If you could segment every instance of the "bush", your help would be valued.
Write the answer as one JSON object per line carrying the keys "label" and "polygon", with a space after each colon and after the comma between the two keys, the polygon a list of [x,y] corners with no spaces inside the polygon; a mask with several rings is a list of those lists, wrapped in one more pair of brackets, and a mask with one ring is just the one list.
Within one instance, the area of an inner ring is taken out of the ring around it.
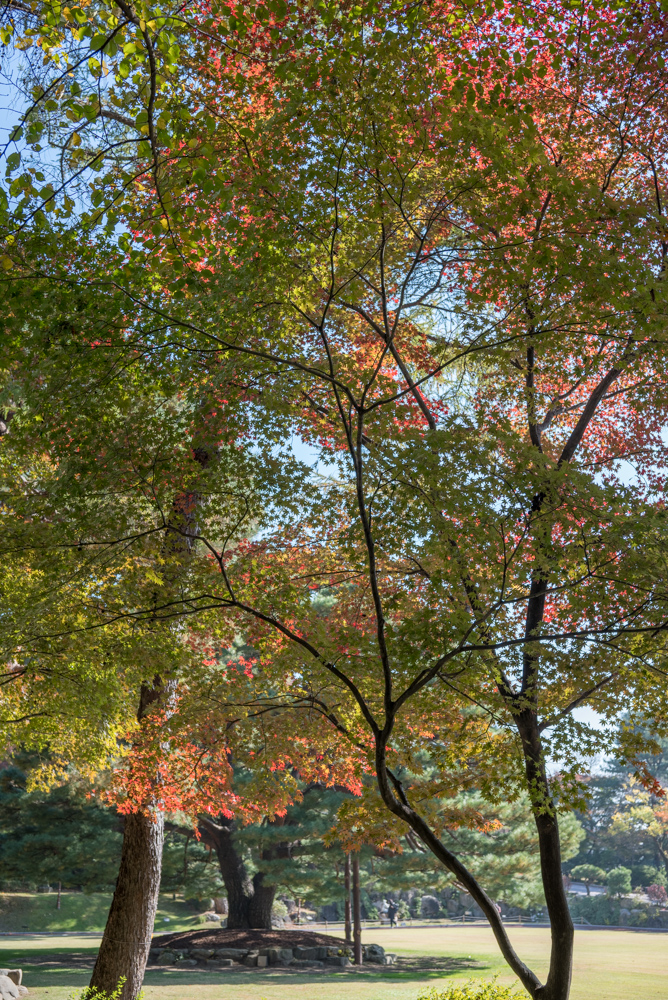
{"label": "bush", "polygon": [[490,981],[479,981],[471,980],[464,983],[450,986],[443,990],[432,988],[419,994],[416,1000],[520,1000],[520,996],[515,987],[504,987],[497,984],[496,980]]}
{"label": "bush", "polygon": [[[85,987],[81,990],[71,994],[69,1000],[120,1000],[127,977],[121,977],[115,990],[110,993],[90,987]],[[137,996],[136,1000],[145,1000],[145,996],[143,988]]]}
{"label": "bush", "polygon": [[640,888],[644,889],[650,886],[655,885],[666,887],[668,882],[664,871],[653,866],[645,865],[640,865],[631,867],[631,881],[633,888]]}
{"label": "bush", "polygon": [[647,887],[647,894],[650,900],[660,905],[665,905],[668,901],[668,894],[664,885],[654,884]]}

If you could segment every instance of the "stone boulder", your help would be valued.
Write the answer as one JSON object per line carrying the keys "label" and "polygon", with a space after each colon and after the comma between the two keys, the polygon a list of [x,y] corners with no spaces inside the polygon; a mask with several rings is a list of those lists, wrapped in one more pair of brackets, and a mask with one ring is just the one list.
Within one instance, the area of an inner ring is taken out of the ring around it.
{"label": "stone boulder", "polygon": [[384,964],[385,952],[384,948],[377,944],[369,944],[364,947],[363,954],[364,961],[379,964]]}
{"label": "stone boulder", "polygon": [[10,978],[17,986],[21,986],[22,980],[22,969],[0,969],[0,975],[6,976]]}
{"label": "stone boulder", "polygon": [[27,995],[28,991],[21,983],[22,974],[20,970],[0,970],[0,1000],[17,1000],[17,998]]}
{"label": "stone boulder", "polygon": [[213,957],[214,953],[214,948],[194,948],[189,950],[189,954],[191,958],[198,960],[204,960]]}
{"label": "stone boulder", "polygon": [[178,953],[169,950],[161,952],[157,959],[158,964],[165,965],[172,965],[180,957]]}
{"label": "stone boulder", "polygon": [[234,948],[216,948],[212,956],[216,959],[230,959],[240,961],[245,957],[248,952],[248,949]]}
{"label": "stone boulder", "polygon": [[317,947],[309,947],[299,946],[293,950],[296,960],[317,960]]}
{"label": "stone boulder", "polygon": [[432,895],[425,895],[421,897],[420,909],[420,913],[423,918],[432,919],[438,917],[441,909],[438,899]]}

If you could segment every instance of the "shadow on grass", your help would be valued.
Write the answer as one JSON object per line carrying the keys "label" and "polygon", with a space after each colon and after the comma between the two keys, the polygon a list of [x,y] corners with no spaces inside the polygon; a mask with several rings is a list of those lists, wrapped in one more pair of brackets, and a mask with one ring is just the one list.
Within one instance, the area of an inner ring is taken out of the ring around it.
{"label": "shadow on grass", "polygon": [[[270,981],[274,987],[283,985],[287,988],[306,979],[311,982],[330,982],[333,977],[349,979],[360,978],[377,983],[423,981],[465,973],[481,974],[489,970],[489,965],[478,960],[453,957],[399,957],[395,965],[386,967],[370,965],[340,969],[311,969],[271,968],[261,970],[236,966],[223,970],[148,968],[144,982],[150,986],[196,986],[246,984],[257,983],[258,987],[264,982]],[[29,987],[65,987],[80,988],[88,984],[96,953],[77,952],[30,955],[6,952],[0,954],[0,962],[23,968],[23,982]]]}

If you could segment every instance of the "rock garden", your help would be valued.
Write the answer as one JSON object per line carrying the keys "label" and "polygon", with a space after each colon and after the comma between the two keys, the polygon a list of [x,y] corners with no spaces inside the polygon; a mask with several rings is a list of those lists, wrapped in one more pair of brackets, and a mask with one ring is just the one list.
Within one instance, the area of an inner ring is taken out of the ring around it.
{"label": "rock garden", "polygon": [[[195,931],[181,934],[163,935],[153,940],[149,958],[150,964],[179,968],[223,969],[241,965],[252,968],[346,968],[352,964],[353,949],[341,938],[304,931],[221,930]],[[382,946],[375,944],[363,945],[363,962],[383,966],[395,964],[396,956],[385,952]]]}

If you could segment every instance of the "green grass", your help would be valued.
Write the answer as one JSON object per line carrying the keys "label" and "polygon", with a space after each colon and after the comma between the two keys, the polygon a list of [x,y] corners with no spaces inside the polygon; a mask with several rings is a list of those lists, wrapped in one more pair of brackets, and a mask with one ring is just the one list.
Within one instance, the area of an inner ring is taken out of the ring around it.
{"label": "green grass", "polygon": [[[26,931],[30,932],[61,931],[75,932],[103,930],[111,900],[111,894],[94,893],[90,894],[68,892],[61,894],[61,910],[56,910],[57,894],[0,893],[0,932]],[[156,933],[192,929],[199,926],[197,914],[182,900],[173,900],[168,894],[160,897],[160,904],[155,925]]]}
{"label": "green grass", "polygon": [[[513,979],[498,956],[491,932],[482,927],[370,930],[365,937],[401,954],[416,957],[427,955],[450,959],[451,970],[432,971],[416,969],[399,972],[381,968],[327,973],[237,969],[215,973],[151,969],[146,976],[146,1000],[414,1000],[424,985],[440,986],[469,977],[488,978],[498,974],[500,982],[512,983]],[[577,931],[572,1000],[666,1000],[668,975],[668,939],[665,935],[622,931]],[[76,966],[94,955],[97,942],[91,938],[43,938],[0,939],[0,965],[22,967],[32,1000],[64,1000],[87,983],[90,973]],[[545,929],[513,928],[510,933],[521,956],[541,974],[545,972],[550,937]],[[49,953],[48,965],[34,960]]]}

